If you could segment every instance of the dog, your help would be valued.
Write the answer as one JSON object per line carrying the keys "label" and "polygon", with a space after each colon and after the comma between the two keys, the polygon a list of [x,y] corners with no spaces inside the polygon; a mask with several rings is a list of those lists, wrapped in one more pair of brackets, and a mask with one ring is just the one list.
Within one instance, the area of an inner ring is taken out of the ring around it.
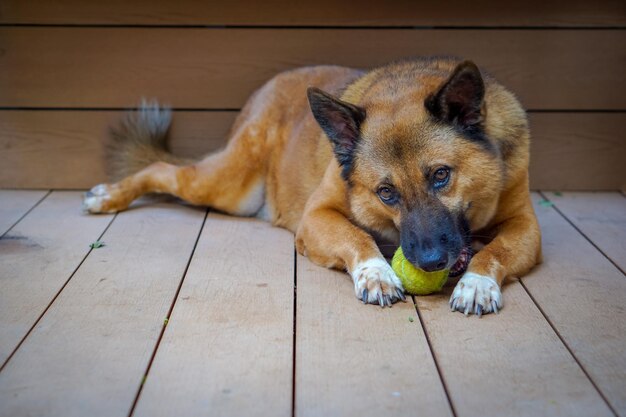
{"label": "dog", "polygon": [[[541,236],[529,194],[529,128],[525,112],[514,95],[471,62],[453,58],[423,58],[398,62],[368,71],[332,66],[317,66],[287,71],[274,77],[251,96],[234,123],[226,147],[198,161],[180,160],[167,151],[166,138],[172,112],[155,104],[144,103],[136,112],[130,112],[113,132],[107,151],[107,166],[120,182],[97,185],[84,195],[84,209],[91,213],[110,213],[126,209],[133,200],[145,193],[169,193],[195,205],[208,206],[231,215],[259,217],[294,232],[297,251],[319,265],[348,271],[352,278],[357,299],[384,307],[405,299],[402,284],[381,252],[380,242],[401,246],[408,261],[426,271],[450,269],[452,275],[462,275],[449,298],[451,310],[467,314],[497,313],[502,307],[501,285],[506,276],[521,276],[541,261]],[[471,257],[472,239],[484,240],[485,246]]]}

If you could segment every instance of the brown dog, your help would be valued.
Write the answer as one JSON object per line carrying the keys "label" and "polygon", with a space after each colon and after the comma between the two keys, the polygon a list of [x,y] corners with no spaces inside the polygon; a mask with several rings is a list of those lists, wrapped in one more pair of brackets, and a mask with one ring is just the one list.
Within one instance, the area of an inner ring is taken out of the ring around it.
{"label": "brown dog", "polygon": [[[91,213],[113,212],[125,209],[134,199],[147,192],[170,193],[194,204],[209,206],[234,215],[260,217],[296,233],[297,250],[322,266],[347,270],[353,278],[356,296],[365,302],[387,305],[404,298],[402,286],[375,242],[382,239],[401,246],[410,262],[428,271],[450,268],[454,274],[463,274],[450,299],[452,310],[478,314],[498,311],[502,306],[500,286],[506,276],[524,274],[541,260],[540,233],[530,199],[528,182],[529,134],[525,112],[513,95],[491,78],[483,75],[473,63],[449,59],[424,59],[397,63],[367,72],[338,67],[312,67],[281,73],[251,96],[234,125],[227,148],[196,163],[177,160],[164,147],[170,119],[170,111],[144,105],[135,113],[130,113],[114,134],[109,153],[109,166],[119,174],[133,174],[114,184],[97,186],[85,195],[84,206]],[[488,243],[470,261],[469,246],[473,237],[488,238]]]}

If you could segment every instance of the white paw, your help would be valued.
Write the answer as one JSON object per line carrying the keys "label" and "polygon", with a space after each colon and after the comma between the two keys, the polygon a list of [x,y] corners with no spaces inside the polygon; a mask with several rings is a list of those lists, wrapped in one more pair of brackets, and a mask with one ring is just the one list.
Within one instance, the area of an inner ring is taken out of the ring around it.
{"label": "white paw", "polygon": [[498,313],[498,310],[502,308],[502,298],[500,288],[496,281],[490,277],[468,272],[460,279],[455,288],[450,299],[450,306],[453,311],[459,311],[467,315],[471,313],[478,315],[479,317],[483,314],[493,312]]}
{"label": "white paw", "polygon": [[103,211],[103,203],[111,198],[111,197],[105,184],[99,184],[94,187],[89,191],[84,194],[82,207],[84,211],[91,213],[100,213],[115,212],[113,211]]}
{"label": "white paw", "polygon": [[390,306],[399,299],[406,300],[402,284],[388,263],[383,258],[372,258],[358,264],[351,273],[353,279],[356,296],[365,303],[379,304],[381,307]]}

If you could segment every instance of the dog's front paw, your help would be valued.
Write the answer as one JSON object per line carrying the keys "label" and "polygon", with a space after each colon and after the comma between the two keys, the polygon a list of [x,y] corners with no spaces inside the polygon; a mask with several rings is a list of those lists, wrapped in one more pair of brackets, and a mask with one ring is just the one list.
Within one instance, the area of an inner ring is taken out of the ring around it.
{"label": "dog's front paw", "polygon": [[356,296],[365,303],[379,304],[381,307],[390,306],[399,299],[406,300],[402,284],[388,263],[383,258],[372,258],[358,264],[351,273],[354,283]]}
{"label": "dog's front paw", "polygon": [[84,211],[91,213],[111,213],[117,211],[117,210],[111,208],[111,195],[108,184],[99,184],[84,194],[82,207]]}
{"label": "dog's front paw", "polygon": [[502,307],[502,298],[500,288],[496,281],[492,278],[468,272],[460,280],[457,284],[450,299],[450,306],[453,311],[459,311],[465,314],[474,313],[480,317],[483,313],[498,312]]}

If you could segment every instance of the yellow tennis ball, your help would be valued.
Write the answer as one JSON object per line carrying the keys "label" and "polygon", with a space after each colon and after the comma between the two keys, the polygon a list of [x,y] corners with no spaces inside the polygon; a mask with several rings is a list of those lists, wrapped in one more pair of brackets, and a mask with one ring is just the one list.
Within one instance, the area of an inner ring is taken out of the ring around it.
{"label": "yellow tennis ball", "polygon": [[449,269],[431,272],[427,272],[419,268],[417,268],[406,259],[400,246],[395,253],[392,262],[392,268],[400,279],[407,293],[415,295],[426,295],[441,290],[448,277]]}

